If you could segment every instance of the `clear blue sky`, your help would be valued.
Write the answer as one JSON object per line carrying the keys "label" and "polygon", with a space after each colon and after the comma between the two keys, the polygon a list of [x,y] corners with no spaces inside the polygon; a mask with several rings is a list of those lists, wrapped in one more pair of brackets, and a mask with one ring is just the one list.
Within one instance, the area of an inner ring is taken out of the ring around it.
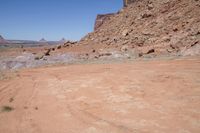
{"label": "clear blue sky", "polygon": [[73,40],[77,40],[79,39],[89,32],[93,31],[94,22],[97,14],[100,14],[116,12],[122,7],[122,0],[0,0],[0,35],[7,39],[16,39],[35,40],[39,40],[44,37],[47,40],[59,40],[63,37],[67,39]]}

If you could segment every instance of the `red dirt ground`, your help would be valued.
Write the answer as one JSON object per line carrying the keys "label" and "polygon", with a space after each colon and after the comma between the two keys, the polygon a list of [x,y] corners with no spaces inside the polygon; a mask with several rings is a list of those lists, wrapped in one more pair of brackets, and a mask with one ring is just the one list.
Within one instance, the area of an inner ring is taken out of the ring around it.
{"label": "red dirt ground", "polygon": [[170,60],[139,61],[123,63],[103,64],[94,64],[59,66],[53,67],[21,70],[16,78],[0,81],[0,107],[9,106],[15,108],[9,112],[4,111],[0,112],[0,133],[200,133],[200,57],[197,58],[193,58]]}

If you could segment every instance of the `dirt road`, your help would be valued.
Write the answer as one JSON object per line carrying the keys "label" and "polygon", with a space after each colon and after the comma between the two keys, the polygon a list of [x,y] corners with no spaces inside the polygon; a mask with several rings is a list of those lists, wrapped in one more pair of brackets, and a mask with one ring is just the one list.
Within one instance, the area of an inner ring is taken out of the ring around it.
{"label": "dirt road", "polygon": [[0,133],[200,133],[200,58],[194,58],[192,59],[187,59],[155,61],[141,61],[125,63],[111,64],[99,64],[73,65],[57,67],[30,69],[20,71],[17,77],[13,79],[4,81],[0,81],[0,105],[1,109],[0,116]]}

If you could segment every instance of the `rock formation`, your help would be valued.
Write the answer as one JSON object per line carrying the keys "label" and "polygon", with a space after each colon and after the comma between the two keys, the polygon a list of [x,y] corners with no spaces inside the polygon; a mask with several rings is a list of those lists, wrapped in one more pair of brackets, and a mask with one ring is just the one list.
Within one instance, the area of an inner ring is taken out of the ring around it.
{"label": "rock formation", "polygon": [[64,38],[62,38],[59,42],[64,43],[68,41]]}
{"label": "rock formation", "polygon": [[[104,22],[108,20],[117,13],[110,13],[108,14],[98,14],[96,18],[95,23],[94,30],[97,30]],[[128,6],[128,5],[133,3],[137,0],[123,0],[123,3],[124,7]]]}
{"label": "rock formation", "polygon": [[39,44],[42,45],[48,45],[48,42],[43,38],[39,40]]}
{"label": "rock formation", "polygon": [[43,38],[41,39],[40,40],[39,42],[48,42]]}
{"label": "rock formation", "polygon": [[110,17],[114,15],[114,13],[109,13],[111,14],[101,14],[97,15],[97,17],[95,21],[94,31],[95,30],[96,30],[100,27],[101,27],[102,24],[106,21],[110,19]]}
{"label": "rock formation", "polygon": [[153,54],[158,55],[173,54],[177,54],[186,49],[190,49],[190,48],[200,44],[200,1],[196,0],[169,0],[165,1],[155,0],[138,0],[133,3],[129,5],[118,13],[113,15],[106,20],[99,24],[94,32],[90,33],[83,38],[81,40],[79,44],[93,47],[94,45],[98,45],[98,49],[116,49],[120,50],[126,44],[126,51],[137,51],[140,55]]}
{"label": "rock formation", "polygon": [[6,44],[7,42],[0,34],[0,44]]}
{"label": "rock formation", "polygon": [[125,7],[132,3],[136,1],[137,0],[123,0],[124,7]]}

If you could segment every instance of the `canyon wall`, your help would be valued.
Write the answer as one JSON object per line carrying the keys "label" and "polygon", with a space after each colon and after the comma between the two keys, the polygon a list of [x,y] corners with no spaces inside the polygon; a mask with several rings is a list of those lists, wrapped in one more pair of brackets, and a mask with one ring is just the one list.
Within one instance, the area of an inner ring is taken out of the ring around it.
{"label": "canyon wall", "polygon": [[[94,30],[97,30],[100,26],[101,28],[101,26],[105,21],[109,20],[111,16],[115,15],[115,13],[111,13],[107,14],[101,14],[97,15],[95,22]],[[136,1],[137,0],[123,0],[123,6],[125,7],[130,4]]]}
{"label": "canyon wall", "polygon": [[124,7],[125,7],[130,4],[136,1],[137,0],[123,0]]}
{"label": "canyon wall", "polygon": [[97,17],[95,21],[94,31],[95,30],[97,30],[100,26],[101,28],[101,26],[105,21],[111,19],[109,18],[115,14],[113,13],[109,13],[111,14],[101,14],[97,15]]}

